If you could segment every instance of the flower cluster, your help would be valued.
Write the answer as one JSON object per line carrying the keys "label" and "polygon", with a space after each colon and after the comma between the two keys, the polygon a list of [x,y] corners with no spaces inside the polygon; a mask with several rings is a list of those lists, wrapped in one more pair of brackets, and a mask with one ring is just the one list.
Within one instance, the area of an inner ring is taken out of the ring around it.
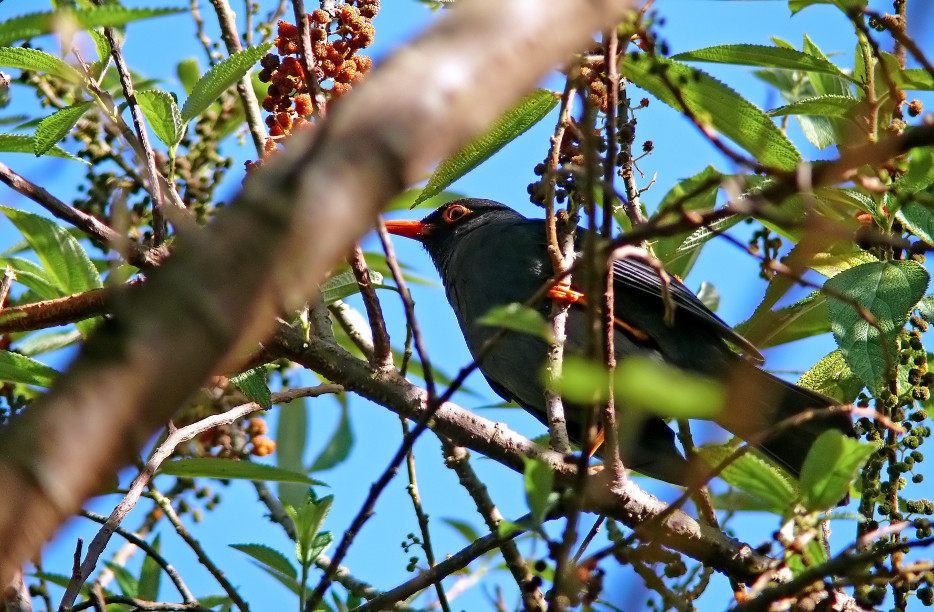
{"label": "flower cluster", "polygon": [[[370,69],[372,62],[370,57],[357,53],[374,43],[375,31],[372,20],[379,11],[379,0],[352,0],[335,7],[332,12],[318,9],[306,16],[310,27],[311,49],[316,81],[320,84],[325,100],[330,101],[347,93],[355,82],[359,82]],[[269,114],[266,119],[273,140],[267,147],[269,153],[276,148],[275,139],[289,135],[296,128],[306,124],[315,112],[322,113],[324,109],[315,109],[304,65],[301,59],[301,46],[299,28],[289,22],[279,21],[274,53],[267,54],[261,61],[262,69],[259,75],[260,80],[269,84],[267,95],[261,105]]]}

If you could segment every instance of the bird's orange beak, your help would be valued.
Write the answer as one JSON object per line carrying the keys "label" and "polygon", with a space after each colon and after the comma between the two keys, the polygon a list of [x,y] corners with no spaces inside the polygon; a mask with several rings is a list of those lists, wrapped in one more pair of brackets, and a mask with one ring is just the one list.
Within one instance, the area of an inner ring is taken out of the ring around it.
{"label": "bird's orange beak", "polygon": [[389,233],[419,240],[429,236],[432,230],[432,226],[421,221],[409,220],[393,220],[385,222],[385,227]]}

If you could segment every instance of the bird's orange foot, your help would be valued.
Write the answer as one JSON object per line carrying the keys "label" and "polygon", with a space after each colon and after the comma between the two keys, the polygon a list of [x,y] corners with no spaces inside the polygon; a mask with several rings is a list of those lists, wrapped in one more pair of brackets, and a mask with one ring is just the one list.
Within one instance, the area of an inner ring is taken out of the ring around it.
{"label": "bird's orange foot", "polygon": [[548,291],[547,297],[560,303],[571,304],[584,304],[584,294],[571,288],[570,284],[563,282],[551,287]]}

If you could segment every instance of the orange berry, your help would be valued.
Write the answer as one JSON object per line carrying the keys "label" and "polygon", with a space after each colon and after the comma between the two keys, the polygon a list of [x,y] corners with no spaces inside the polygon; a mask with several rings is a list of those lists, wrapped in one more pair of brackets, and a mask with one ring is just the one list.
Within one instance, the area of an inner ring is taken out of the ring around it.
{"label": "orange berry", "polygon": [[330,22],[331,18],[329,14],[325,11],[321,9],[315,9],[311,15],[312,20],[316,23],[324,25]]}

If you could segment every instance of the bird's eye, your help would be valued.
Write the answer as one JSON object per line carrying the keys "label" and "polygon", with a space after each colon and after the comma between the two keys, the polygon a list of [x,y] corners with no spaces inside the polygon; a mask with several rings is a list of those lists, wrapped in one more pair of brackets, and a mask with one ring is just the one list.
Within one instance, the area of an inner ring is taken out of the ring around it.
{"label": "bird's eye", "polygon": [[465,216],[470,212],[469,209],[462,205],[452,205],[443,212],[443,220],[447,223],[453,223],[459,220]]}

